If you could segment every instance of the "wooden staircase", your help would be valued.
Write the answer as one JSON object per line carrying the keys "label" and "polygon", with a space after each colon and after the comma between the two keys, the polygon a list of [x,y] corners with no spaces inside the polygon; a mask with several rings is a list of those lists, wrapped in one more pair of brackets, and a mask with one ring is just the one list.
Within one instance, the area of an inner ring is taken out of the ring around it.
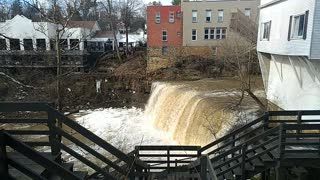
{"label": "wooden staircase", "polygon": [[[298,167],[320,169],[320,111],[280,111],[268,112],[263,116],[251,122],[203,147],[195,146],[138,146],[129,154],[124,153],[83,127],[54,109],[51,104],[39,103],[0,103],[0,123],[27,124],[42,124],[48,129],[34,130],[19,130],[5,129],[0,131],[0,175],[1,179],[121,179],[147,179],[168,180],[172,179],[205,180],[244,180],[259,175],[264,179],[269,179],[271,170],[281,168],[289,168]],[[92,155],[98,160],[104,163],[104,165],[91,161],[70,147],[70,143]],[[66,153],[87,167],[75,172],[74,165],[61,156]],[[110,158],[91,148],[90,144],[94,144],[114,156],[116,160]],[[26,137],[37,135],[46,136],[48,141],[30,141]],[[49,146],[49,152],[38,151],[36,148]],[[28,117],[35,112],[44,117]],[[86,172],[87,168],[94,169],[93,173]],[[85,140],[79,140],[77,134],[83,136]],[[27,115],[20,114],[27,111]],[[16,115],[11,116],[12,112]]]}

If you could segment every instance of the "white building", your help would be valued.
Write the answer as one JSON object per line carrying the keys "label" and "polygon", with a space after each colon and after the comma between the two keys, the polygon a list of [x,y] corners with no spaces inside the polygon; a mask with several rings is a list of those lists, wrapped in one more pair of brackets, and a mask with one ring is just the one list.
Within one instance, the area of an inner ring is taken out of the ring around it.
{"label": "white building", "polygon": [[[23,16],[17,15],[12,19],[2,23],[0,23],[0,67],[6,68],[29,67],[56,67],[55,54],[55,43],[57,29],[61,29],[59,25],[47,22],[33,22],[29,19]],[[90,61],[95,61],[98,53],[103,53],[105,49],[103,46],[107,40],[104,38],[94,36],[101,31],[100,27],[96,21],[69,21],[64,31],[61,31],[59,40],[60,39],[63,50],[62,55],[62,67],[76,67],[82,70],[90,64],[94,64]],[[100,43],[102,47],[98,49],[96,44]],[[90,49],[89,47],[95,47]]]}
{"label": "white building", "polygon": [[[12,19],[2,23],[0,23],[0,32],[3,36],[1,41],[5,40],[7,45],[5,50],[21,50],[25,50],[25,45],[29,45],[29,43],[23,43],[26,41],[32,40],[33,51],[39,49],[39,44],[45,44],[45,50],[50,50],[54,48],[50,46],[50,40],[54,40],[56,35],[56,30],[58,25],[46,22],[33,22],[29,19],[21,15],[17,15]],[[67,26],[65,30],[61,35],[60,39],[65,39],[68,48],[66,49],[70,50],[72,45],[72,40],[77,40],[79,46],[78,50],[84,50],[84,41],[90,39],[97,31],[101,31],[99,25],[94,21],[70,21]],[[13,45],[13,42],[10,43],[10,40],[19,40],[19,46],[11,47],[10,44]],[[3,38],[7,36],[9,38]],[[0,50],[4,50],[4,48]]]}
{"label": "white building", "polygon": [[320,0],[261,0],[260,10],[259,31],[257,49],[265,87],[268,99],[276,105],[285,110],[312,109],[320,109]]}

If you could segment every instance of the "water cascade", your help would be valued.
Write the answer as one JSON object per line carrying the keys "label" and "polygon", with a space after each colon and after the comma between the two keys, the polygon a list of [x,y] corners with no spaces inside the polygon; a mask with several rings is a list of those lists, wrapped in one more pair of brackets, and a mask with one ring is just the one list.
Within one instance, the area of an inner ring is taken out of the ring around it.
{"label": "water cascade", "polygon": [[232,97],[231,93],[220,92],[200,91],[185,83],[181,84],[157,82],[152,84],[152,93],[146,106],[145,112],[145,116],[158,128],[169,133],[175,141],[181,144],[193,144],[204,145],[211,141],[216,137],[224,133],[235,118],[233,112],[227,108],[230,97]]}

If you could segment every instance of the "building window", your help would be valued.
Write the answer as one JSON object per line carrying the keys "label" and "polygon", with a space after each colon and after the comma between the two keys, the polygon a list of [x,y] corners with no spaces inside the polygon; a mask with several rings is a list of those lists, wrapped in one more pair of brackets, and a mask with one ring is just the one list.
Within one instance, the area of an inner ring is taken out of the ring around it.
{"label": "building window", "polygon": [[305,18],[305,14],[302,15],[294,16],[293,21],[292,34],[292,38],[302,38],[303,36],[304,30]]}
{"label": "building window", "polygon": [[18,39],[10,39],[10,49],[13,50],[20,50],[20,40]]}
{"label": "building window", "polygon": [[262,31],[263,29],[262,34],[262,40],[266,40],[269,41],[270,37],[271,23],[271,21],[267,22],[266,22],[262,24]]}
{"label": "building window", "polygon": [[164,47],[166,46],[162,47],[162,55],[167,55],[168,53],[168,47]]}
{"label": "building window", "polygon": [[251,8],[245,8],[245,16],[250,17],[251,15]]}
{"label": "building window", "polygon": [[24,50],[28,51],[33,50],[33,40],[31,39],[25,39],[23,40]]}
{"label": "building window", "polygon": [[172,23],[174,22],[174,12],[170,12],[169,15],[169,22]]}
{"label": "building window", "polygon": [[223,22],[224,18],[223,15],[224,17],[224,11],[220,9],[219,11],[218,9],[218,22]]}
{"label": "building window", "polygon": [[4,39],[0,39],[0,50],[7,50],[6,44],[6,40]]}
{"label": "building window", "polygon": [[218,27],[216,28],[205,28],[204,33],[205,34],[204,37],[205,40],[212,40],[217,39],[215,40],[224,39],[226,38],[226,28],[224,27]]}
{"label": "building window", "polygon": [[68,40],[66,39],[60,39],[60,45],[61,49],[66,50],[68,50]]}
{"label": "building window", "polygon": [[177,32],[177,36],[181,37],[179,36],[181,36],[181,32],[179,32],[181,31]]}
{"label": "building window", "polygon": [[72,50],[80,50],[80,45],[79,47],[80,43],[79,39],[70,39],[70,45]]}
{"label": "building window", "polygon": [[156,12],[155,15],[155,23],[159,24],[160,22],[160,12]]}
{"label": "building window", "polygon": [[167,41],[167,32],[168,31],[164,30],[162,32],[162,41]]}
{"label": "building window", "polygon": [[211,10],[206,10],[206,22],[211,22],[212,12]]}
{"label": "building window", "polygon": [[192,22],[195,23],[197,22],[197,13],[198,15],[197,10],[192,10]]}
{"label": "building window", "polygon": [[221,30],[221,39],[226,39],[226,28],[220,28]]}
{"label": "building window", "polygon": [[181,12],[179,11],[177,12],[176,13],[177,18],[181,18]]}
{"label": "building window", "polygon": [[192,41],[196,41],[197,39],[197,31],[198,30],[194,29],[192,31]]}
{"label": "building window", "polygon": [[36,39],[37,46],[37,50],[46,50],[46,43],[45,39]]}

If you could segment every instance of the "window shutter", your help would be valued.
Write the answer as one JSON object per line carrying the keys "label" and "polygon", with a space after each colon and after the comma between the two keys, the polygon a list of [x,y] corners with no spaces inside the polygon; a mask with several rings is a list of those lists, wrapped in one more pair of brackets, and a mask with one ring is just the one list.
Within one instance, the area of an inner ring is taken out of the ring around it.
{"label": "window shutter", "polygon": [[291,37],[292,21],[293,17],[294,16],[290,16],[289,24],[288,35],[288,41],[290,41]]}
{"label": "window shutter", "polygon": [[308,21],[309,11],[306,11],[305,16],[304,30],[303,39],[305,40],[307,37],[307,32],[308,28],[307,30],[308,26]]}

